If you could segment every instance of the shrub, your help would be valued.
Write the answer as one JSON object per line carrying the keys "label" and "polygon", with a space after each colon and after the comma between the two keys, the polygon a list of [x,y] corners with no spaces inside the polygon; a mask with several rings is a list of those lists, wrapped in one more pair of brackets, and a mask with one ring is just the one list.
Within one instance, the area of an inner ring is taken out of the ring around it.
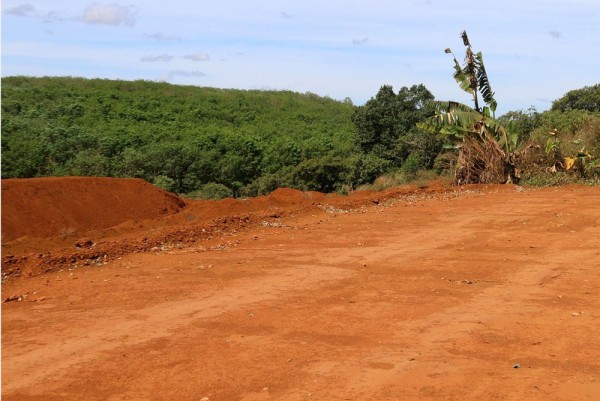
{"label": "shrub", "polygon": [[426,168],[427,167],[425,159],[421,151],[412,151],[402,165],[400,170],[404,173],[409,176],[414,176],[418,171]]}
{"label": "shrub", "polygon": [[241,195],[247,197],[251,197],[269,194],[270,193],[279,188],[286,187],[292,187],[291,169],[288,168],[276,173],[265,174],[246,186],[241,191]]}
{"label": "shrub", "polygon": [[[523,170],[530,170],[532,174],[546,172],[555,173],[559,171],[577,172],[582,177],[597,175],[597,166],[600,162],[600,114],[579,110],[572,110],[568,111],[551,111],[542,114],[540,126],[531,133],[531,146],[535,147],[534,157],[524,161]],[[539,171],[539,165],[544,166],[543,171]]]}
{"label": "shrub", "polygon": [[339,157],[325,156],[326,157],[315,158],[306,160],[301,163],[293,170],[292,175],[295,187],[305,190],[314,190],[327,193],[334,192],[339,189],[350,181],[352,173],[352,166],[345,160]]}
{"label": "shrub", "polygon": [[201,189],[191,192],[185,195],[185,197],[196,199],[207,199],[218,200],[233,197],[233,191],[225,185],[217,183],[207,183],[201,187]]}
{"label": "shrub", "polygon": [[153,183],[156,186],[166,191],[172,192],[175,190],[176,186],[176,181],[171,178],[167,176],[163,175],[159,175],[154,178]]}

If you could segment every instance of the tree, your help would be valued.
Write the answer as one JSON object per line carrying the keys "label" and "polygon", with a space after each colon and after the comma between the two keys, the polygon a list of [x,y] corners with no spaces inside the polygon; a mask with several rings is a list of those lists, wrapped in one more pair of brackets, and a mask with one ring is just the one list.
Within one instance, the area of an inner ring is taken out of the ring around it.
{"label": "tree", "polygon": [[[516,151],[520,144],[518,135],[514,129],[514,124],[510,123],[506,128],[495,119],[496,102],[483,61],[482,52],[473,53],[467,33],[463,30],[461,37],[466,48],[464,62],[462,66],[448,47],[444,53],[452,54],[454,61],[454,78],[462,89],[473,96],[474,107],[451,101],[431,103],[435,110],[435,115],[417,126],[434,133],[440,133],[446,136],[458,150],[456,178],[457,184],[472,183],[512,182],[518,179],[515,163]],[[479,95],[486,105],[480,108]]]}
{"label": "tree", "polygon": [[600,83],[592,86],[587,86],[583,88],[567,92],[563,97],[553,102],[551,110],[566,111],[578,109],[596,112],[600,111]]}
{"label": "tree", "polygon": [[410,133],[414,134],[417,129],[415,124],[433,113],[426,106],[427,102],[435,98],[423,84],[400,88],[398,95],[394,93],[393,87],[389,85],[382,86],[375,97],[370,99],[365,105],[357,109],[351,118],[356,128],[358,145],[364,153],[371,153],[377,157],[389,161],[398,167],[410,152],[410,148],[405,141]]}
{"label": "tree", "polygon": [[292,178],[295,182],[296,186],[304,190],[313,190],[325,192],[332,192],[340,189],[345,185],[349,185],[352,173],[352,166],[346,161],[339,157],[325,156],[323,157],[305,160],[295,167],[292,173]]}
{"label": "tree", "polygon": [[510,111],[502,115],[498,120],[502,126],[508,126],[509,124],[513,124],[515,130],[519,137],[519,142],[522,143],[529,139],[532,131],[540,124],[540,117],[541,115],[533,105],[528,110]]}

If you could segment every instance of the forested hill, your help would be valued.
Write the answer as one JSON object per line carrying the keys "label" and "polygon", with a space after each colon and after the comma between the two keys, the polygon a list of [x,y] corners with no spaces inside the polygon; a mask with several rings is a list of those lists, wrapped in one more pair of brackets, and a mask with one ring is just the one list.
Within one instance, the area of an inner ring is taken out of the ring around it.
{"label": "forested hill", "polygon": [[345,184],[353,185],[372,178],[372,174],[356,167],[364,165],[356,139],[351,118],[356,108],[351,102],[341,102],[309,93],[301,94],[288,91],[228,90],[143,81],[123,81],[75,78],[56,78],[2,77],[2,178],[74,175],[93,176],[139,177],[169,190],[184,193],[204,190],[239,195],[264,193],[283,185],[309,189],[334,190]]}

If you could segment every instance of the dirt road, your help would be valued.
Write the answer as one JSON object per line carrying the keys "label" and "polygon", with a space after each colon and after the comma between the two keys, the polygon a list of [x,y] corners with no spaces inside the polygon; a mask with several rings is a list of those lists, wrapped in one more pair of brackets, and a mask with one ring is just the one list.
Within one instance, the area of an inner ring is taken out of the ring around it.
{"label": "dirt road", "polygon": [[[271,207],[267,212],[247,210],[246,225],[187,242],[173,242],[141,251],[122,252],[83,266],[71,263],[49,271],[9,278],[2,286],[2,298],[22,298],[2,304],[2,400],[191,400],[596,400],[600,399],[600,188],[577,187],[534,189],[505,186],[383,196],[369,193],[360,202],[312,200],[302,205]],[[152,234],[151,221],[144,221],[136,232],[124,230],[128,237]],[[16,249],[15,243],[6,243],[2,257]],[[180,222],[195,220],[179,212]],[[156,219],[157,226],[168,226],[165,220]]]}

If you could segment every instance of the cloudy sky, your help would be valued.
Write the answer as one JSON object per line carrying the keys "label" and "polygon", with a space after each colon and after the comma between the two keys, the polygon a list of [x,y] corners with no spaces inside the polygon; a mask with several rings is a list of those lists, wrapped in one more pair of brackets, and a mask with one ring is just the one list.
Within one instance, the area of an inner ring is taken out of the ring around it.
{"label": "cloudy sky", "polygon": [[600,0],[505,0],[497,2],[457,0],[124,0],[93,2],[82,0],[2,0],[2,76],[22,75],[37,76],[72,76],[165,81],[177,84],[249,89],[285,89],[301,92],[311,92],[341,100],[349,96],[355,104],[362,104],[376,94],[381,85],[388,84],[396,88],[422,83],[440,100],[451,99],[469,102],[469,98],[452,80],[452,57],[443,51],[449,46],[459,58],[465,49],[458,34],[466,29],[475,51],[482,51],[491,83],[499,104],[498,113],[535,106],[541,112],[567,91],[600,82]]}

